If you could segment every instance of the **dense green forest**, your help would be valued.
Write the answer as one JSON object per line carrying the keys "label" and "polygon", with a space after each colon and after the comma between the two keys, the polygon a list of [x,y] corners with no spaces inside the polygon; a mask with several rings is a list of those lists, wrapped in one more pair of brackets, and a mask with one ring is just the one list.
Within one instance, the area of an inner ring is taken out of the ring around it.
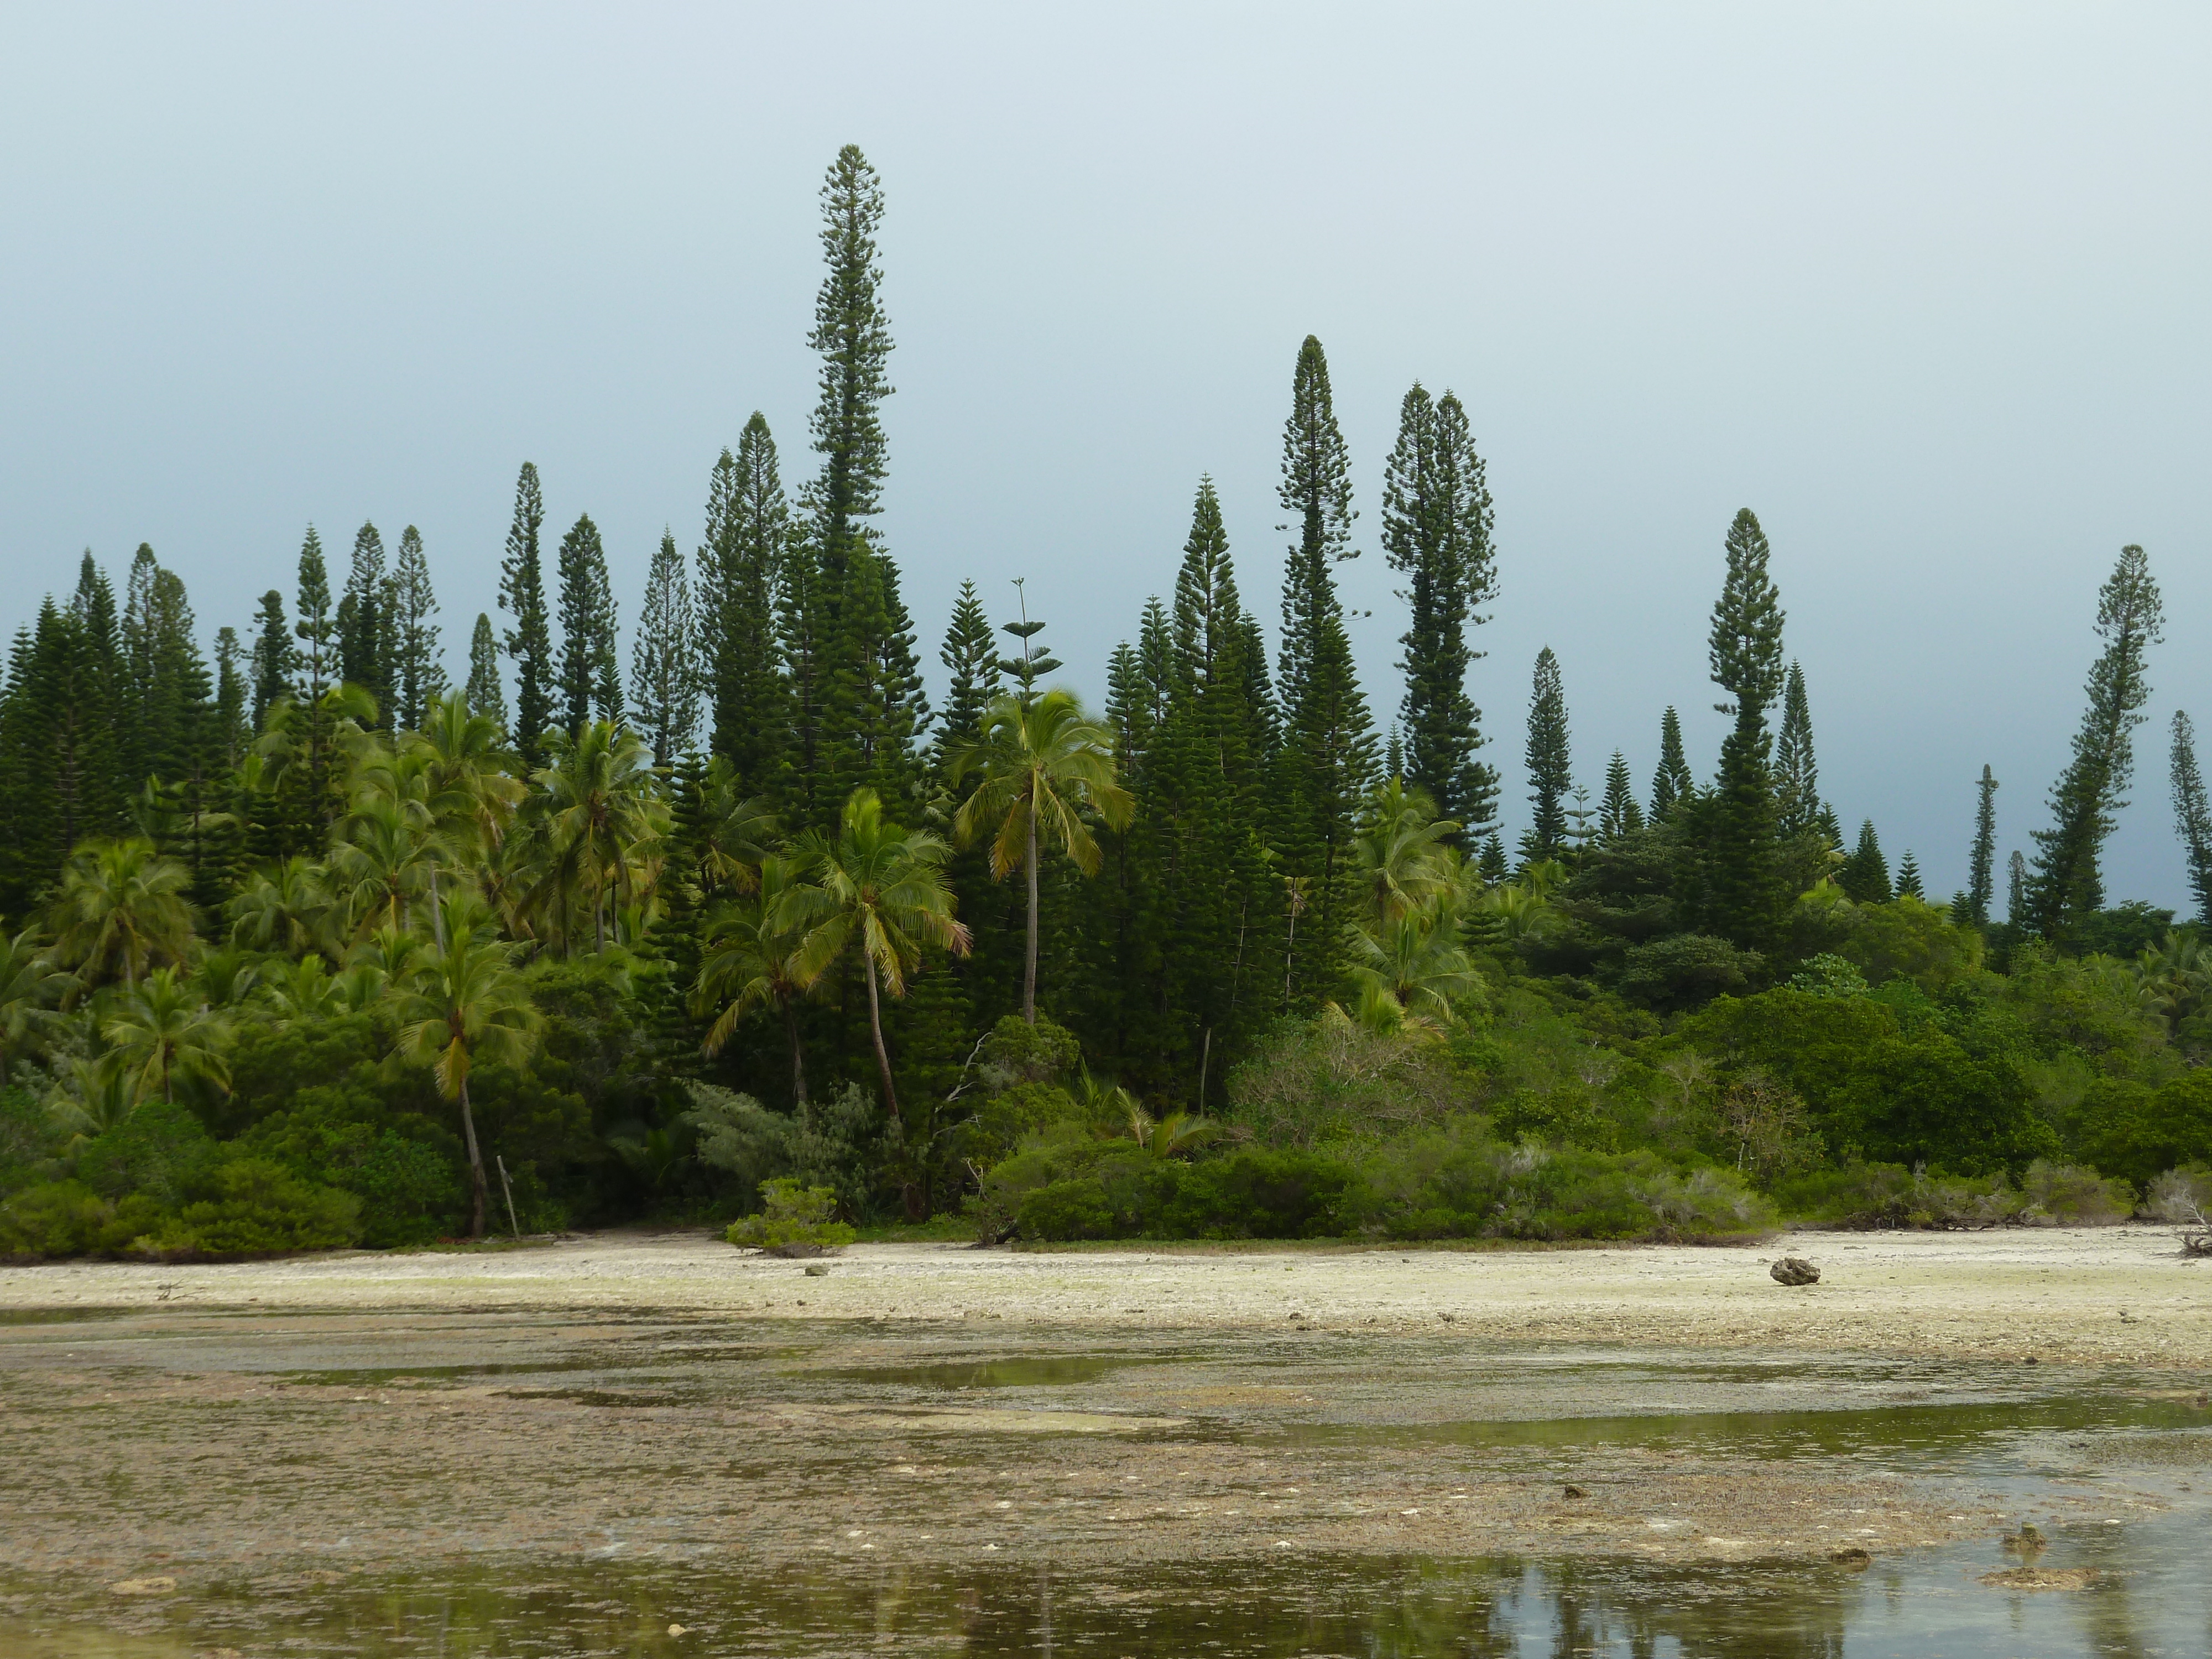
{"label": "dense green forest", "polygon": [[1334,569],[1355,556],[1350,465],[1318,340],[1296,352],[1279,495],[1289,529],[1276,643],[1240,599],[1219,499],[1201,479],[1173,587],[1135,617],[1095,711],[1054,682],[1046,621],[963,588],[938,650],[945,690],[934,708],[880,514],[892,471],[880,414],[890,391],[878,175],[848,147],[824,182],[808,477],[787,494],[769,423],[756,413],[708,474],[705,541],[690,557],[664,537],[630,633],[626,677],[602,536],[589,516],[549,529],[537,470],[521,466],[495,616],[475,618],[463,678],[450,678],[423,538],[361,526],[343,562],[308,529],[291,580],[204,651],[183,582],[142,544],[117,588],[94,557],[14,640],[0,714],[0,1255],[223,1255],[656,1219],[730,1222],[783,1180],[843,1224],[1006,1237],[1731,1237],[1794,1217],[1920,1225],[2177,1214],[2212,1197],[2212,955],[2198,955],[2212,890],[2212,817],[2185,715],[2172,730],[2172,797],[2197,916],[2108,902],[2099,857],[2130,787],[2161,605],[2142,550],[2124,549],[2098,599],[2086,713],[2027,857],[1997,866],[1996,779],[1960,781],[1970,887],[1942,902],[1820,794],[1810,702],[1754,514],[1719,526],[1709,662],[1729,735],[1702,775],[1667,708],[1657,774],[1642,788],[1616,750],[1597,796],[1577,786],[1565,683],[1548,648],[1535,661],[1524,732],[1530,827],[1510,847],[1471,677],[1499,562],[1483,461],[1454,393],[1407,390],[1376,517],[1405,613],[1395,705],[1380,708],[1356,676]]}

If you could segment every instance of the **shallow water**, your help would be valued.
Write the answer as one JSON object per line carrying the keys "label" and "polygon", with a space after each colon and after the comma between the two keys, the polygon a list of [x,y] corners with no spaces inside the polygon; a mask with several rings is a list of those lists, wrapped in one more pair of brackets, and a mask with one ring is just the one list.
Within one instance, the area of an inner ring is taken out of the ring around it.
{"label": "shallow water", "polygon": [[[2035,1366],[1577,1347],[1301,1333],[1193,1337],[1107,1331],[1056,1345],[1012,1333],[702,1321],[677,1311],[565,1316],[154,1314],[0,1328],[0,1655],[33,1659],[179,1659],[187,1655],[830,1655],[1607,1656],[1646,1659],[2212,1654],[2212,1408],[2191,1378]],[[2032,1591],[1979,1582],[2025,1564],[2082,1586]],[[2048,1541],[2026,1559],[1999,1539],[2033,1516]]]}

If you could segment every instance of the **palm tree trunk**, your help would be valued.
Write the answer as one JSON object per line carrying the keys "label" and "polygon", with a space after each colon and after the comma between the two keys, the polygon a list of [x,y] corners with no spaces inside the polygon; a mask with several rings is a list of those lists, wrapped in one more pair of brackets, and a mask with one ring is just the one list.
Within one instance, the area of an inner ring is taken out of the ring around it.
{"label": "palm tree trunk", "polygon": [[1027,902],[1027,922],[1024,996],[1024,1014],[1025,1021],[1033,1026],[1036,1023],[1036,994],[1039,945],[1039,881],[1036,797],[1033,786],[1028,812],[1026,859]]}
{"label": "palm tree trunk", "polygon": [[803,1109],[808,1103],[802,1043],[793,1003],[787,996],[781,1000],[790,1051],[793,1081],[795,1105]]}
{"label": "palm tree trunk", "polygon": [[438,877],[436,866],[434,861],[429,866],[430,895],[434,940],[437,949],[441,952],[446,949],[445,927],[438,886]]}
{"label": "palm tree trunk", "polygon": [[877,978],[873,958],[864,951],[863,958],[874,1046],[883,1084],[886,1107],[890,1115],[897,1115],[898,1107],[881,1020]]}
{"label": "palm tree trunk", "polygon": [[466,1079],[465,1075],[460,1081],[458,1097],[463,1122],[465,1143],[471,1167],[472,1188],[472,1215],[470,1237],[479,1240],[484,1233],[488,1200],[488,1185],[474,1126]]}

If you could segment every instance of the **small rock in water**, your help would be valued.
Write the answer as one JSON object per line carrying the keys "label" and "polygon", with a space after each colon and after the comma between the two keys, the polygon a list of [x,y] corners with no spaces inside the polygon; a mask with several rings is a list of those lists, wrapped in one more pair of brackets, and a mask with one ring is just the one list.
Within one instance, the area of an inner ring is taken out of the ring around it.
{"label": "small rock in water", "polygon": [[687,1633],[687,1627],[678,1624],[671,1624],[667,1628],[667,1635],[672,1638],[679,1637]]}
{"label": "small rock in water", "polygon": [[1873,1558],[1869,1553],[1863,1548],[1848,1547],[1833,1551],[1828,1558],[1831,1562],[1850,1571],[1863,1571],[1871,1565]]}
{"label": "small rock in water", "polygon": [[829,1275],[830,1268],[826,1264],[817,1263],[806,1266],[804,1269],[805,1275],[811,1277]]}
{"label": "small rock in water", "polygon": [[1802,1286],[1817,1283],[1820,1277],[1820,1269],[1804,1258],[1787,1256],[1773,1263],[1770,1270],[1771,1279],[1786,1286]]}

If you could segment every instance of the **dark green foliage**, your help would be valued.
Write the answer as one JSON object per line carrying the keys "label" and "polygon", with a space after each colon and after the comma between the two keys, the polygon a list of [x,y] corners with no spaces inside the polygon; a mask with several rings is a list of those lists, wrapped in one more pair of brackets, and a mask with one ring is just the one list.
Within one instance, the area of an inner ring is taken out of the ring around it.
{"label": "dark green foliage", "polygon": [[419,729],[428,708],[446,693],[447,681],[440,644],[440,628],[433,619],[440,610],[433,592],[422,538],[416,527],[410,524],[401,533],[386,608],[389,627],[392,689],[398,728]]}
{"label": "dark green foliage", "polygon": [[375,525],[365,522],[356,535],[349,571],[336,615],[340,678],[365,690],[377,705],[382,728],[390,729],[393,708],[393,679],[397,664],[387,650],[391,631],[384,544]]}
{"label": "dark green foliage", "polygon": [[1154,1157],[1127,1141],[1072,1150],[1065,1162],[1087,1166],[1079,1173],[1031,1188],[1020,1196],[1014,1215],[1022,1238],[1045,1241],[1139,1237],[1183,1238],[1304,1237],[1333,1236],[1340,1230],[1335,1211],[1352,1179],[1352,1170],[1339,1159],[1312,1152],[1247,1148],[1198,1164]]}
{"label": "dark green foliage", "polygon": [[1561,675],[1555,654],[1547,645],[1536,658],[1527,728],[1525,762],[1530,782],[1531,826],[1522,837],[1521,852],[1524,863],[1534,863],[1559,857],[1565,848],[1568,829],[1565,799],[1572,785],[1568,719]]}
{"label": "dark green foliage", "polygon": [[1896,896],[1925,900],[1925,894],[1917,863],[1909,848],[1904,854],[1898,869],[1895,883]]}
{"label": "dark green foliage", "polygon": [[2132,734],[2150,694],[2146,669],[2148,648],[2162,638],[2162,602],[2142,547],[2131,544],[2124,549],[2113,572],[2100,592],[2096,633],[2105,645],[2087,682],[2088,707],[2074,741],[2072,760],[2051,791],[2052,828],[2033,833],[2039,848],[2027,891],[2027,925],[2047,939],[2059,939],[2081,919],[2104,908],[2105,897],[2100,859],[2102,845],[2112,832],[2132,773]]}
{"label": "dark green foliage", "polygon": [[556,684],[556,709],[565,728],[574,736],[592,720],[619,721],[623,714],[617,643],[617,616],[600,532],[586,514],[564,536],[558,552],[559,617],[562,636]]}
{"label": "dark green foliage", "polygon": [[282,593],[272,588],[263,596],[257,617],[252,656],[252,725],[258,733],[262,728],[270,706],[276,701],[291,697],[300,663],[297,644],[285,612]]}
{"label": "dark green foliage", "polygon": [[2186,711],[2176,710],[2172,725],[2171,779],[2177,831],[2181,840],[2191,893],[2197,902],[2197,921],[2212,927],[2212,797],[2208,797],[2196,756],[2191,723]]}
{"label": "dark green foliage", "polygon": [[1820,806],[1817,768],[1804,678],[1799,664],[1793,659],[1786,674],[1783,696],[1783,717],[1776,746],[1775,777],[1778,801],[1777,826],[1778,834],[1785,839],[1817,832]]}
{"label": "dark green foliage", "polygon": [[518,478],[515,506],[501,571],[500,606],[515,619],[504,635],[503,647],[514,661],[517,678],[514,723],[510,732],[527,763],[537,765],[544,757],[543,738],[554,717],[555,668],[550,619],[546,603],[540,545],[544,512],[538,474],[533,464],[524,462]]}
{"label": "dark green foliage", "polygon": [[1966,909],[1971,920],[1980,926],[1989,923],[1994,891],[1996,836],[1994,798],[1998,784],[1988,765],[1984,764],[1978,787],[1976,828],[1970,855],[1970,882],[1966,895]]}
{"label": "dark green foliage", "polygon": [[[810,611],[816,595],[803,577],[794,585],[795,562],[805,563],[805,551],[795,548],[774,442],[766,419],[756,410],[743,429],[734,457],[726,449],[718,461],[710,486],[706,541],[700,550],[700,661],[708,690],[711,750],[727,760],[744,794],[763,794],[777,789],[793,729],[798,678],[811,675],[811,627],[799,611]],[[793,606],[788,619],[803,656],[787,664],[778,618],[780,604]],[[803,700],[811,712],[818,702],[810,678]]]}
{"label": "dark green foliage", "polygon": [[1001,670],[991,627],[971,581],[963,581],[939,655],[950,677],[947,697],[937,721],[936,750],[940,759],[963,744],[974,742],[981,734],[984,708],[1000,689]]}
{"label": "dark green foliage", "polygon": [[1699,802],[1703,863],[1698,907],[1711,930],[1747,948],[1769,949],[1778,935],[1783,908],[1789,897],[1780,868],[1778,805],[1771,774],[1767,712],[1782,690],[1782,614],[1778,591],[1768,575],[1769,546],[1754,514],[1744,508],[1737,514],[1725,540],[1727,566],[1723,593],[1714,606],[1709,647],[1711,678],[1729,696],[1717,710],[1735,716],[1735,725],[1723,745],[1719,774],[1712,796]]}
{"label": "dark green foliage", "polygon": [[463,692],[471,712],[488,715],[497,723],[503,735],[509,734],[506,702],[495,633],[488,614],[479,613],[471,635],[469,676]]}
{"label": "dark green foliage", "polygon": [[1599,835],[1608,842],[1640,831],[1645,827],[1643,809],[1635,798],[1628,765],[1622,753],[1616,750],[1607,765],[1606,791],[1600,811]]}
{"label": "dark green foliage", "polygon": [[1405,778],[1427,793],[1443,815],[1461,823],[1470,841],[1489,829],[1496,811],[1497,775],[1474,758],[1481,744],[1480,714],[1465,690],[1468,670],[1480,655],[1469,642],[1469,629],[1486,620],[1480,610],[1495,591],[1494,515],[1484,464],[1474,450],[1463,407],[1449,391],[1436,401],[1416,382],[1402,400],[1398,438],[1386,469],[1382,538],[1389,564],[1408,578],[1409,629],[1401,640],[1407,684],[1401,716],[1405,735]]}
{"label": "dark green foliage", "polygon": [[1678,714],[1671,704],[1664,711],[1662,722],[1661,757],[1654,775],[1650,817],[1656,822],[1663,820],[1695,795],[1695,786],[1686,759]]}
{"label": "dark green foliage", "polygon": [[1887,860],[1881,850],[1872,819],[1863,820],[1853,853],[1838,869],[1837,879],[1845,894],[1856,902],[1869,904],[1886,903],[1894,896]]}
{"label": "dark green foliage", "polygon": [[1674,934],[1630,947],[1624,954],[1619,988],[1623,994],[1655,1009],[1671,1011],[1700,1006],[1718,995],[1739,994],[1765,976],[1765,960],[1756,952],[1743,951],[1724,939],[1691,933]]}
{"label": "dark green foliage", "polygon": [[656,767],[667,767],[692,745],[696,726],[700,672],[696,653],[698,633],[684,562],[672,534],[665,532],[649,571],[633,656],[630,695],[635,718],[653,750]]}
{"label": "dark green foliage", "polygon": [[1317,338],[1306,337],[1294,370],[1291,412],[1285,422],[1279,501],[1295,520],[1283,586],[1281,648],[1278,672],[1283,736],[1273,790],[1279,816],[1275,839],[1285,880],[1299,884],[1304,927],[1293,936],[1287,970],[1290,1000],[1308,1007],[1344,975],[1340,942],[1353,897],[1349,848],[1358,806],[1372,786],[1378,759],[1370,714],[1358,680],[1332,566],[1358,556],[1351,544],[1352,512],[1348,453],[1334,414],[1325,356]]}

